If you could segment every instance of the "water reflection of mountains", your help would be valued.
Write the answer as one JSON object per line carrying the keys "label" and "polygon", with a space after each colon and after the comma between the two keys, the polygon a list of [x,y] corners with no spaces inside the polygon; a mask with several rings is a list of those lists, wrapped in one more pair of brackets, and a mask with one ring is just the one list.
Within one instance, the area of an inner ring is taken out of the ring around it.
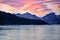
{"label": "water reflection of mountains", "polygon": [[[19,17],[14,14],[12,14],[0,11],[0,25],[37,25],[50,24],[60,24],[60,18],[59,20],[60,16],[57,17],[54,13],[52,13],[48,14],[40,19],[34,15],[37,19],[33,19],[29,19],[30,16],[26,16],[24,16],[28,18],[21,17]],[[29,13],[25,14],[27,15]],[[33,15],[32,16],[34,18]]]}

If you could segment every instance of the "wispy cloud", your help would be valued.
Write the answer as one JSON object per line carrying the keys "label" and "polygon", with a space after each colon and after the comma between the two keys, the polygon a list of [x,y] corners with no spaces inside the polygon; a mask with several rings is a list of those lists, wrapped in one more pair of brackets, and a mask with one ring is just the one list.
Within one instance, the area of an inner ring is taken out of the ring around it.
{"label": "wispy cloud", "polygon": [[55,10],[60,8],[60,0],[0,0],[0,11],[4,11],[12,13],[20,12],[23,13],[27,11],[33,13],[38,16],[44,15],[48,13],[53,11],[57,13],[59,11],[56,12]]}

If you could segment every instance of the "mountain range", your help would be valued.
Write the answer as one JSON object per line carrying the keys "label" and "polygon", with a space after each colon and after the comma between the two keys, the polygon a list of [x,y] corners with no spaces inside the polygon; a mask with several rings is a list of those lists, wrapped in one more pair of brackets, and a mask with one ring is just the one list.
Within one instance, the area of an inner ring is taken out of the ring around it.
{"label": "mountain range", "polygon": [[33,25],[31,24],[36,25],[34,24],[38,25],[49,24],[45,22],[46,21],[40,20],[32,19],[28,19],[16,16],[16,15],[9,13],[5,13],[7,12],[0,11],[0,25],[24,25],[22,24],[27,25]]}
{"label": "mountain range", "polygon": [[32,14],[28,12],[27,12],[23,14],[18,13],[14,15],[16,15],[16,16],[28,19],[41,19],[35,15]]}
{"label": "mountain range", "polygon": [[24,18],[31,19],[43,20],[49,24],[60,24],[60,15],[57,15],[53,12],[50,13],[45,15],[46,16],[40,17],[35,16],[37,15],[32,15],[31,13],[27,12],[23,14],[18,13],[14,15],[16,15],[16,16]]}
{"label": "mountain range", "polygon": [[16,14],[7,13],[2,11],[0,11],[0,25],[12,25],[13,23],[13,25],[17,24],[21,25],[19,24],[24,25],[22,24],[27,25],[31,25],[29,24],[33,25],[31,24],[36,25],[49,24],[60,24],[60,15],[57,15],[53,12],[50,13],[45,15],[46,16],[41,17],[37,17],[37,16],[32,14],[28,12],[27,12],[23,14],[18,13]]}

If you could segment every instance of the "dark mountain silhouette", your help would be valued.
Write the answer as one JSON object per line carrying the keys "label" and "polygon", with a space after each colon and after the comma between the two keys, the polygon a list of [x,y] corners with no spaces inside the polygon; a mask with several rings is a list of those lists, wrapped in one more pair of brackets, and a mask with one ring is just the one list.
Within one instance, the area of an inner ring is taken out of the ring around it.
{"label": "dark mountain silhouette", "polygon": [[14,15],[16,15],[16,16],[28,19],[41,19],[35,15],[30,14],[32,13],[27,12],[23,14],[18,13]]}
{"label": "dark mountain silhouette", "polygon": [[47,24],[45,21],[41,20],[39,20],[27,19],[15,16],[15,15],[8,13],[0,11],[0,25],[10,25],[21,24],[21,25],[25,24],[29,25],[27,24],[37,24],[35,25],[40,24],[38,25],[43,24]]}
{"label": "dark mountain silhouette", "polygon": [[49,24],[60,24],[59,18],[54,14],[56,13],[51,12],[53,13],[50,13],[44,16],[43,19],[44,20]]}

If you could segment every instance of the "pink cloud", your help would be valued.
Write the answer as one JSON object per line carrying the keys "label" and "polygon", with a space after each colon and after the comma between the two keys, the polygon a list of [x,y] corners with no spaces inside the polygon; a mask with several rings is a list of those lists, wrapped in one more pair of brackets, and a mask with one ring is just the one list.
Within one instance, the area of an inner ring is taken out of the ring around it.
{"label": "pink cloud", "polygon": [[[11,13],[15,12],[19,12],[23,13],[27,11],[35,14],[38,16],[40,15],[44,15],[50,12],[56,10],[54,9],[60,8],[60,1],[58,0],[0,0],[0,4],[0,11],[3,10],[7,12],[11,12]],[[5,4],[3,5],[1,5],[1,4]],[[53,5],[53,6],[52,7],[52,5]]]}

